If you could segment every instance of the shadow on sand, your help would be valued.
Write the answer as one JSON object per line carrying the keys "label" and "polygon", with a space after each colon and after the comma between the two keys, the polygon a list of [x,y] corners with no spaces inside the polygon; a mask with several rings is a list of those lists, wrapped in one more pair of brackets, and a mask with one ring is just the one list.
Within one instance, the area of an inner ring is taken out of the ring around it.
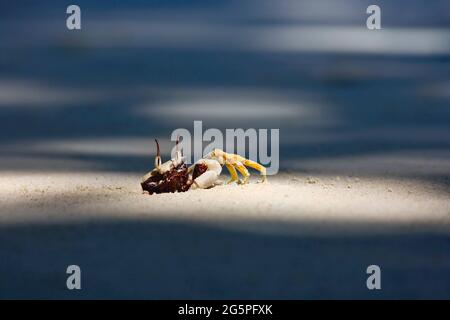
{"label": "shadow on sand", "polygon": [[[199,298],[217,299],[238,298],[253,299],[363,298],[450,298],[449,255],[450,239],[449,235],[425,234],[404,234],[400,233],[378,234],[368,232],[364,234],[288,235],[270,235],[227,230],[221,228],[191,223],[167,221],[117,221],[112,220],[102,222],[88,221],[77,224],[2,226],[0,230],[0,298],[109,298],[178,299]],[[66,267],[73,264],[80,265],[82,272],[82,291],[70,291],[66,289]],[[382,270],[382,291],[369,291],[366,287],[366,267],[372,264],[378,264]]]}

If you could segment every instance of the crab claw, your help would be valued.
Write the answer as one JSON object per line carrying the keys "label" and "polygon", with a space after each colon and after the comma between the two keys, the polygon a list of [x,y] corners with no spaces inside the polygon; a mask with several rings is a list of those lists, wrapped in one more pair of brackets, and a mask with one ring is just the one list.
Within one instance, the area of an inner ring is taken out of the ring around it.
{"label": "crab claw", "polygon": [[217,160],[209,159],[201,159],[190,167],[188,171],[193,173],[192,174],[193,183],[191,187],[193,189],[199,188],[204,189],[209,188],[214,186],[220,175],[222,168],[220,164]]}

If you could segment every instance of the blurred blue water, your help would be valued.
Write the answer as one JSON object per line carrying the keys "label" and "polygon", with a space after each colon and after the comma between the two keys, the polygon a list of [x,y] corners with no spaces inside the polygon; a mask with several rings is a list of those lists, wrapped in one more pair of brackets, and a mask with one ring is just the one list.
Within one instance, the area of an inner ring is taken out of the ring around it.
{"label": "blurred blue water", "polygon": [[[450,66],[449,5],[447,1],[413,1],[403,2],[381,1],[383,30],[369,31],[365,27],[367,1],[198,1],[114,1],[105,2],[77,1],[82,10],[82,31],[68,31],[65,27],[65,3],[17,1],[1,4],[0,43],[0,143],[18,145],[49,140],[112,138],[139,138],[168,137],[176,127],[191,128],[193,120],[204,120],[204,127],[235,128],[281,128],[282,169],[289,169],[290,160],[403,151],[450,151]],[[118,171],[142,171],[146,158],[129,154],[130,161],[123,161],[128,155],[101,157],[93,154],[86,156],[100,168]],[[280,110],[280,116],[261,117],[238,114],[228,119],[213,116],[224,100],[246,110],[256,107]],[[318,143],[306,137],[342,134],[344,139],[323,139]],[[47,154],[40,152],[39,157],[87,157],[80,154]],[[25,148],[8,154],[21,157],[34,155]],[[209,105],[206,116],[193,108],[196,104]],[[378,132],[392,132],[405,138],[393,139]],[[192,116],[177,116],[177,110],[190,110]],[[293,110],[298,113],[287,118],[282,113]],[[369,137],[354,138],[365,134]]]}

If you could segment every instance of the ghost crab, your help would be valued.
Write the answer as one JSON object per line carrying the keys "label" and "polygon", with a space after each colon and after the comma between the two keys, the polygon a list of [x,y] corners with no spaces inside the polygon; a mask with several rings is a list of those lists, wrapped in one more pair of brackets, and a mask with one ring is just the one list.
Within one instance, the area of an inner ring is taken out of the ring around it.
{"label": "ghost crab", "polygon": [[[160,146],[156,138],[157,154],[155,158],[155,168],[143,176],[141,184],[142,189],[150,194],[156,193],[181,192],[185,192],[191,188],[194,189],[199,188],[204,189],[214,187],[222,171],[222,166],[225,165],[230,173],[231,177],[227,183],[236,182],[240,184],[244,184],[248,183],[250,174],[246,166],[250,167],[259,171],[262,176],[262,182],[266,182],[266,168],[254,161],[245,158],[239,155],[227,153],[219,149],[215,149],[188,168],[185,162],[185,159],[178,147],[179,140],[176,141],[176,149],[175,158],[161,164]],[[243,176],[243,180],[239,179],[237,171]]]}

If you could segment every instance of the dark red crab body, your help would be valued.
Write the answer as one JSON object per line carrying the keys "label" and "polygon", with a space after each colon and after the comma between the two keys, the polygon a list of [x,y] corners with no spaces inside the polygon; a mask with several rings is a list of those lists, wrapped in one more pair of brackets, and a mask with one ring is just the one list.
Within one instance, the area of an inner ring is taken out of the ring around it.
{"label": "dark red crab body", "polygon": [[189,190],[190,186],[188,170],[186,164],[182,163],[168,171],[163,174],[156,172],[152,175],[146,180],[141,183],[142,189],[150,194],[157,193],[155,194],[163,193],[184,192]]}

